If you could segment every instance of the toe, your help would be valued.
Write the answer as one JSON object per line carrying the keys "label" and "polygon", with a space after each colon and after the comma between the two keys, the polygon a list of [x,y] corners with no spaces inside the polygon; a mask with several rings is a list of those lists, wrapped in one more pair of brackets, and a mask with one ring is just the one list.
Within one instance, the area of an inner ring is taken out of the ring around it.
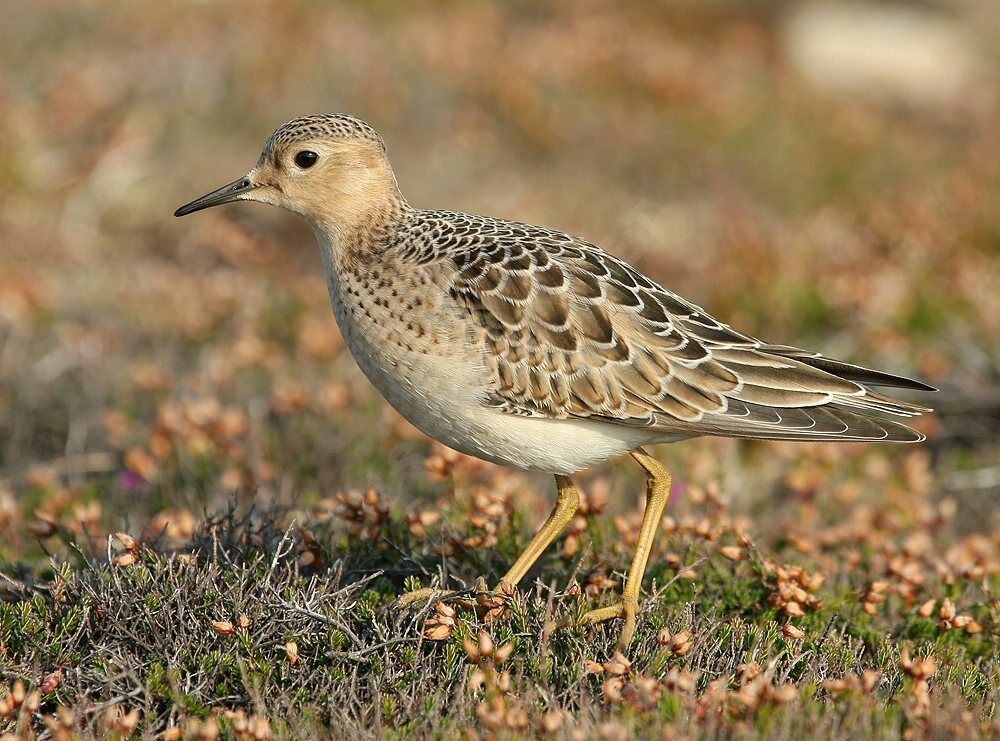
{"label": "toe", "polygon": [[405,609],[416,604],[429,602],[448,594],[443,590],[428,588],[423,588],[398,595],[393,605],[396,609]]}
{"label": "toe", "polygon": [[585,613],[578,619],[567,618],[559,622],[556,627],[567,627],[571,625],[593,625],[617,618],[623,618],[623,627],[616,647],[620,650],[624,650],[630,643],[633,637],[637,623],[638,601],[625,598],[619,600],[613,604],[608,606],[591,610]]}
{"label": "toe", "polygon": [[611,605],[604,607],[591,610],[585,613],[577,620],[570,619],[564,622],[567,625],[593,625],[623,616],[622,615],[623,607],[623,602],[620,600]]}
{"label": "toe", "polygon": [[395,609],[404,609],[415,606],[427,605],[435,601],[443,602],[464,608],[471,609],[479,607],[486,595],[491,594],[486,587],[486,582],[480,577],[472,590],[448,590],[436,588],[422,588],[399,595],[394,604]]}
{"label": "toe", "polygon": [[626,649],[632,641],[637,623],[638,604],[637,601],[623,601],[622,606],[623,628],[617,643],[617,648],[622,651]]}

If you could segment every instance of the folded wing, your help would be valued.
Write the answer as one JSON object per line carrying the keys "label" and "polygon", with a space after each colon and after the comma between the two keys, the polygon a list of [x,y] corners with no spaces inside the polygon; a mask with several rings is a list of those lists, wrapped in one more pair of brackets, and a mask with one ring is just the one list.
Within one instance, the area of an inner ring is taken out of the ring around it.
{"label": "folded wing", "polygon": [[469,314],[495,382],[486,402],[510,413],[561,418],[578,417],[653,428],[665,433],[793,440],[878,440],[908,442],[921,440],[923,436],[898,421],[930,410],[874,391],[875,385],[932,391],[920,382],[822,357],[793,347],[768,344],[730,328],[597,247],[561,233],[526,225],[460,214],[432,213],[444,257],[454,263],[439,276],[457,303]]}

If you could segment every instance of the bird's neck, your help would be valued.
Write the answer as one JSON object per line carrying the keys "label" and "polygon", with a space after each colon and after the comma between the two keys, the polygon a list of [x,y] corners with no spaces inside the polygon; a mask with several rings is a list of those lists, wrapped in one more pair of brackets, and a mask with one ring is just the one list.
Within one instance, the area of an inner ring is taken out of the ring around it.
{"label": "bird's neck", "polygon": [[393,237],[413,211],[397,187],[389,188],[378,198],[369,198],[343,209],[327,218],[311,219],[322,249],[329,252],[329,266],[349,266],[356,271],[377,262],[387,246],[393,243]]}

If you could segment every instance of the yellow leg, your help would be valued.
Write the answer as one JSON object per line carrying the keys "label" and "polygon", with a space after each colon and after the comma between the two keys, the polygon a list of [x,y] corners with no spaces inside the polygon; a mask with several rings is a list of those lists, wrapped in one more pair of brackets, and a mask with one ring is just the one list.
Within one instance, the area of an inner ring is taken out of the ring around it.
{"label": "yellow leg", "polygon": [[557,487],[557,502],[553,510],[545,522],[533,537],[525,549],[503,577],[494,592],[508,591],[517,585],[555,538],[572,520],[579,508],[580,498],[578,491],[569,477],[556,474],[555,478]]}
{"label": "yellow leg", "polygon": [[635,630],[639,595],[643,577],[651,551],[652,545],[661,520],[663,511],[669,496],[671,477],[668,469],[640,447],[630,454],[647,473],[646,506],[635,551],[621,600],[610,606],[589,611],[583,615],[578,624],[594,624],[618,617],[624,618],[624,625],[618,643],[618,649],[624,649],[630,643]]}
{"label": "yellow leg", "polygon": [[[506,574],[502,578],[492,594],[502,594],[513,590],[559,533],[567,526],[579,509],[580,499],[578,491],[568,476],[555,475],[557,490],[557,502],[550,515]],[[456,593],[445,590],[428,589],[415,590],[400,596],[396,605],[403,607],[419,602],[425,602],[432,599],[453,597]],[[476,605],[475,599],[452,599],[461,606],[472,607]],[[486,592],[486,587],[481,577],[475,588],[476,592]]]}

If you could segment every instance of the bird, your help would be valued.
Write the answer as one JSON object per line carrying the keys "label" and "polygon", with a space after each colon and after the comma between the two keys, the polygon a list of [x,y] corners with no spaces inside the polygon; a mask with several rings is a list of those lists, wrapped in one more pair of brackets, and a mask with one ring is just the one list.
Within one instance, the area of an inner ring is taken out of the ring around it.
{"label": "bird", "polygon": [[[402,196],[383,139],[371,125],[349,114],[302,115],[278,127],[267,140],[256,164],[242,177],[175,210],[175,217],[235,201],[254,201],[283,208],[304,217],[315,231],[336,323],[359,367],[379,392],[410,423],[449,448],[505,467],[554,475],[557,494],[555,508],[490,594],[511,594],[541,555],[577,513],[581,500],[572,475],[628,453],[647,477],[643,520],[621,598],[585,613],[575,622],[585,626],[620,618],[619,649],[629,646],[636,629],[642,580],[671,487],[671,471],[647,451],[648,446],[706,435],[760,440],[917,443],[925,437],[902,422],[933,410],[883,393],[880,388],[935,391],[924,382],[836,360],[793,346],[769,343],[732,328],[595,244],[555,229],[454,211],[416,209]],[[421,596],[446,593],[427,589],[410,593]]]}

